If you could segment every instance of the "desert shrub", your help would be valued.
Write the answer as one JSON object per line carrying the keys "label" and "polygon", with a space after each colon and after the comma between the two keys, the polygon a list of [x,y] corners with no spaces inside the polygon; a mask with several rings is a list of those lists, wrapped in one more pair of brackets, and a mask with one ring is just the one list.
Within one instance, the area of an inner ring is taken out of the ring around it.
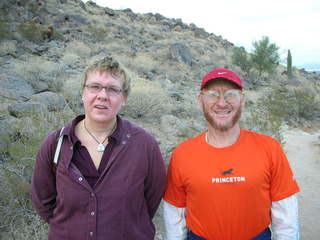
{"label": "desert shrub", "polygon": [[232,63],[239,67],[248,75],[249,75],[252,68],[253,67],[251,59],[249,55],[243,47],[236,47],[233,49],[232,62]]}
{"label": "desert shrub", "polygon": [[320,102],[318,98],[317,97],[317,93],[312,90],[314,89],[306,89],[302,88],[300,89],[294,89],[292,93],[293,97],[293,104],[291,105],[295,106],[295,115],[298,120],[303,120],[303,119],[307,120],[311,120],[311,121],[315,119],[315,117],[319,116],[320,108]]}
{"label": "desert shrub", "polygon": [[279,141],[283,143],[282,128],[284,124],[283,119],[277,115],[273,115],[268,112],[268,109],[263,106],[262,107],[260,102],[257,104],[253,104],[250,108],[246,114],[246,117],[241,119],[240,123],[241,127],[257,132],[265,134],[273,137]]}
{"label": "desert shrub", "polygon": [[320,110],[320,103],[316,93],[313,89],[305,87],[298,88],[294,88],[290,89],[283,86],[274,86],[269,94],[265,96],[261,100],[261,104],[265,103],[265,106],[270,114],[281,118],[290,124],[302,123],[307,120],[308,121],[313,120]]}
{"label": "desert shrub", "polygon": [[0,189],[5,190],[0,192],[0,239],[46,239],[47,226],[35,213],[32,207],[30,196],[30,187],[32,170],[34,165],[35,157],[39,145],[49,133],[63,126],[68,121],[62,113],[40,113],[29,118],[25,118],[15,124],[14,129],[12,129],[10,143],[8,150],[0,165]]}
{"label": "desert shrub", "polygon": [[23,37],[30,41],[35,43],[39,43],[43,40],[42,37],[42,27],[33,22],[23,22],[18,25],[17,30]]}
{"label": "desert shrub", "polygon": [[37,13],[39,9],[39,4],[38,6],[37,2],[31,2],[27,4],[27,9],[34,14],[35,14]]}
{"label": "desert shrub", "polygon": [[[2,235],[3,239],[7,239],[28,240],[32,239],[35,240],[45,240],[48,238],[47,235],[48,227],[46,223],[40,219],[40,217],[33,212],[25,212],[24,214],[23,212],[23,217],[19,216],[19,219],[17,216],[17,221],[13,224],[9,226],[9,229],[5,232],[2,233]],[[0,236],[1,238],[1,233]]]}
{"label": "desert shrub", "polygon": [[319,116],[320,106],[320,102],[317,97],[316,92],[311,89],[304,87],[291,89],[284,86],[277,85],[271,88],[270,92],[258,99],[256,103],[252,103],[248,111],[248,115],[242,123],[244,127],[273,136],[282,142],[282,136],[281,132],[282,128],[285,124],[294,125],[300,124],[304,125],[306,122],[315,120],[315,117]]}
{"label": "desert shrub", "polygon": [[64,96],[68,104],[71,109],[75,114],[76,115],[83,114],[84,110],[83,109],[83,103],[81,99],[80,89],[79,92],[76,94],[68,94],[66,91],[64,95]]}
{"label": "desert shrub", "polygon": [[3,55],[12,54],[16,52],[17,48],[17,46],[16,41],[1,41],[0,44],[0,56]]}
{"label": "desert shrub", "polygon": [[104,41],[106,37],[107,37],[110,32],[111,31],[107,29],[107,27],[94,26],[90,26],[88,29],[88,31],[90,34],[92,40],[95,41]]}
{"label": "desert shrub", "polygon": [[152,121],[156,119],[158,121],[160,116],[170,112],[172,108],[172,104],[169,96],[167,92],[156,83],[152,83],[141,79],[134,83],[132,87],[132,91],[130,95],[127,103],[123,110],[123,114],[131,117],[136,119],[138,118],[142,118],[146,120]]}
{"label": "desert shrub", "polygon": [[39,57],[35,57],[26,62],[25,62],[17,66],[17,72],[19,72],[26,81],[30,83],[32,87],[36,90],[38,90],[38,83],[43,82],[47,84],[49,90],[53,92],[60,92],[63,87],[66,76],[64,69],[64,65],[55,63],[53,62],[47,61]]}
{"label": "desert shrub", "polygon": [[9,39],[13,38],[12,37],[12,32],[10,30],[9,24],[5,22],[2,22],[1,20],[0,25],[0,40]]}
{"label": "desert shrub", "polygon": [[70,53],[66,53],[68,54],[64,54],[61,60],[62,63],[72,68],[74,68],[80,66],[82,61],[80,56],[76,54]]}
{"label": "desert shrub", "polygon": [[66,54],[71,54],[78,55],[80,57],[84,57],[82,58],[89,57],[91,55],[91,51],[92,51],[90,47],[83,42],[76,40],[73,41],[69,43],[68,44],[65,50],[66,50]]}

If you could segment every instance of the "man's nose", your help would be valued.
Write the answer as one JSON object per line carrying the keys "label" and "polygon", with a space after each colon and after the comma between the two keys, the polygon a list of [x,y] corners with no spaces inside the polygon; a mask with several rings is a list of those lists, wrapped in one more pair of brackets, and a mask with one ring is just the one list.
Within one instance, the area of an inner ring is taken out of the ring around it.
{"label": "man's nose", "polygon": [[219,105],[223,106],[227,104],[227,100],[226,102],[225,97],[223,93],[220,93],[220,94],[216,103],[218,105]]}

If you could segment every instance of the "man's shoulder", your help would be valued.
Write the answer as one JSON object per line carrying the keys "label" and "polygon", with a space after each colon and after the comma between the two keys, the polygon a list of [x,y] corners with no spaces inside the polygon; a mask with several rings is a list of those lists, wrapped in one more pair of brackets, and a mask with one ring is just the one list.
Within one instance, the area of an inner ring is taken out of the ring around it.
{"label": "man's shoulder", "polygon": [[203,140],[204,142],[205,133],[203,132],[196,136],[186,140],[177,145],[177,148],[176,146],[175,151],[184,151],[189,149],[193,149],[202,144]]}
{"label": "man's shoulder", "polygon": [[256,142],[260,144],[270,144],[272,145],[277,144],[275,145],[281,144],[276,139],[271,136],[257,132],[246,129],[241,129],[243,136],[247,139],[249,139]]}

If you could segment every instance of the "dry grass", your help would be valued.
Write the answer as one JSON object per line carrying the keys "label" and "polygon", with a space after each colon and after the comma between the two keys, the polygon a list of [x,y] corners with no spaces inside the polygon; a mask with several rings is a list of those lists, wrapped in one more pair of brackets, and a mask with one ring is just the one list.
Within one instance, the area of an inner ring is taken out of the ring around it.
{"label": "dry grass", "polygon": [[5,40],[0,42],[0,56],[3,56],[9,54],[14,54],[16,52],[17,48],[17,42],[15,41]]}
{"label": "dry grass", "polygon": [[91,56],[91,50],[90,46],[89,46],[83,42],[78,40],[73,40],[75,41],[70,42],[65,49],[65,54],[71,54],[76,55],[82,58],[85,58]]}

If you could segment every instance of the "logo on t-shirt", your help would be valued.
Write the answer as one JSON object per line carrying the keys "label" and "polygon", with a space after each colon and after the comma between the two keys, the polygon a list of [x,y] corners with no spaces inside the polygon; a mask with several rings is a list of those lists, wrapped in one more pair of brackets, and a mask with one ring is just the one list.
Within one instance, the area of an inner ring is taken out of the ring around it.
{"label": "logo on t-shirt", "polygon": [[220,171],[220,173],[222,177],[213,177],[211,180],[212,183],[230,183],[245,182],[246,180],[247,179],[243,176],[235,176],[233,167],[228,169]]}

